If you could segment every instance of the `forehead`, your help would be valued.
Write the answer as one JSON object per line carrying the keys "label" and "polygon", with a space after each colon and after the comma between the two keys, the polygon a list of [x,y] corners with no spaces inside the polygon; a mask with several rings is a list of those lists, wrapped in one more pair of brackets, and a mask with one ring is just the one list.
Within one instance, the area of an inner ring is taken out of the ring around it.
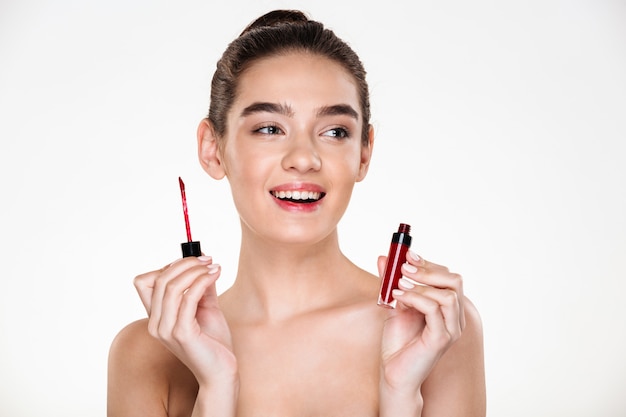
{"label": "forehead", "polygon": [[328,58],[319,55],[303,52],[293,52],[264,58],[256,61],[242,73],[239,82],[237,96],[233,107],[244,107],[253,102],[287,102],[296,107],[311,105],[318,106],[334,105],[338,103],[343,103],[351,105],[360,112],[358,91],[355,79],[342,65]]}

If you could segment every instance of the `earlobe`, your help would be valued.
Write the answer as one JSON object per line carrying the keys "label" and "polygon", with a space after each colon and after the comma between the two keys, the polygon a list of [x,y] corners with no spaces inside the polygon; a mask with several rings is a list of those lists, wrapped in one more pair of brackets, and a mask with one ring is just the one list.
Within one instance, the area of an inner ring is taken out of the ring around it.
{"label": "earlobe", "polygon": [[217,138],[212,123],[207,119],[203,119],[200,123],[197,130],[198,152],[198,158],[203,169],[214,179],[223,179],[226,173],[221,158],[221,153]]}
{"label": "earlobe", "polygon": [[372,155],[373,148],[374,142],[374,130],[372,125],[370,124],[368,134],[368,141],[367,145],[361,145],[361,158],[358,177],[357,178],[357,182],[361,181],[365,178],[368,171]]}

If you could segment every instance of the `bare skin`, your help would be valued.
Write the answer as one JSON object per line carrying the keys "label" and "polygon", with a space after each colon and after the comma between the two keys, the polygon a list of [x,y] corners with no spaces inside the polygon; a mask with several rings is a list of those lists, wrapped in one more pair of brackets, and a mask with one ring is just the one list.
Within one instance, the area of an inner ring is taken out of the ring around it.
{"label": "bare skin", "polygon": [[[347,113],[319,111],[337,105],[358,109],[358,98],[351,76],[340,66],[322,57],[294,53],[260,60],[242,76],[241,91],[230,113],[228,137],[220,144],[207,120],[198,129],[200,163],[214,179],[228,178],[241,219],[242,239],[238,272],[233,286],[217,298],[214,285],[222,270],[210,257],[186,258],[136,277],[135,284],[150,318],[133,323],[121,331],[110,350],[108,416],[390,416],[485,416],[485,402],[482,333],[479,315],[463,293],[461,277],[410,252],[402,274],[420,286],[405,280],[395,296],[400,305],[394,311],[376,306],[380,280],[351,263],[338,248],[337,224],[348,204],[353,185],[365,177],[373,149],[373,131],[367,146],[360,143],[360,119]],[[275,201],[274,190],[282,187],[322,189],[324,196],[312,211]],[[276,105],[250,112],[251,105],[262,102]],[[379,275],[386,259],[378,259]]]}
{"label": "bare skin", "polygon": [[[240,382],[238,416],[266,415],[289,416],[329,415],[338,416],[378,416],[380,345],[383,324],[388,311],[375,305],[379,287],[377,279],[362,272],[357,272],[363,284],[359,295],[345,305],[323,308],[278,321],[258,321],[235,318],[229,321],[239,366]],[[118,358],[121,363],[112,363],[117,378],[109,381],[111,389],[120,389],[114,397],[127,400],[109,407],[109,415],[188,416],[192,414],[198,386],[190,370],[147,331],[147,318],[129,325],[116,340],[113,351],[119,350]],[[485,415],[480,322],[475,309],[466,301],[467,325],[462,336],[442,358],[422,387],[425,403],[424,416],[437,414],[444,406],[450,416]],[[220,305],[228,305],[228,298],[236,295],[225,293],[220,300]],[[239,316],[230,308],[224,308],[226,317]],[[128,358],[128,352],[136,353],[136,357]],[[458,400],[450,403],[450,397]]]}

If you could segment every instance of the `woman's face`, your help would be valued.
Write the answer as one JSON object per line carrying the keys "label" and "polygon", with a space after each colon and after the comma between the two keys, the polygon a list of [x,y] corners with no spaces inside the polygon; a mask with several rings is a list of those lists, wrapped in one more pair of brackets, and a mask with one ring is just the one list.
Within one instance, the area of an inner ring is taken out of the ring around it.
{"label": "woman's face", "polygon": [[355,182],[364,178],[370,160],[371,146],[362,146],[361,139],[362,116],[359,105],[358,91],[351,75],[338,64],[324,57],[303,53],[291,53],[286,55],[267,58],[255,63],[241,75],[237,97],[229,114],[227,132],[221,156],[221,162],[231,186],[234,201],[243,223],[243,227],[272,240],[293,243],[310,243],[320,241],[334,231],[349,202]]}

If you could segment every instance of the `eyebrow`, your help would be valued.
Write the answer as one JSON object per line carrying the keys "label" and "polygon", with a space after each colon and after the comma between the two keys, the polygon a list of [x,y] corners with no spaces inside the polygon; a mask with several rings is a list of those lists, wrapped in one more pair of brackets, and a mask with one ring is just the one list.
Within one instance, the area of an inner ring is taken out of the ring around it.
{"label": "eyebrow", "polygon": [[357,111],[351,106],[347,104],[337,104],[339,105],[325,106],[321,107],[317,112],[317,116],[320,117],[324,116],[345,115],[351,117],[358,121],[359,116]]}
{"label": "eyebrow", "polygon": [[255,102],[242,110],[240,117],[245,117],[255,113],[265,112],[272,113],[276,113],[290,117],[294,116],[294,113],[290,105],[266,102]]}
{"label": "eyebrow", "polygon": [[[270,113],[275,113],[287,116],[288,117],[293,117],[294,112],[290,105],[286,104],[273,103],[269,102],[255,102],[242,110],[240,117],[245,117],[255,113],[265,112]],[[316,116],[319,117],[341,115],[345,115],[358,120],[359,116],[358,112],[351,106],[347,104],[336,104],[338,105],[324,106],[320,107],[316,112]]]}

